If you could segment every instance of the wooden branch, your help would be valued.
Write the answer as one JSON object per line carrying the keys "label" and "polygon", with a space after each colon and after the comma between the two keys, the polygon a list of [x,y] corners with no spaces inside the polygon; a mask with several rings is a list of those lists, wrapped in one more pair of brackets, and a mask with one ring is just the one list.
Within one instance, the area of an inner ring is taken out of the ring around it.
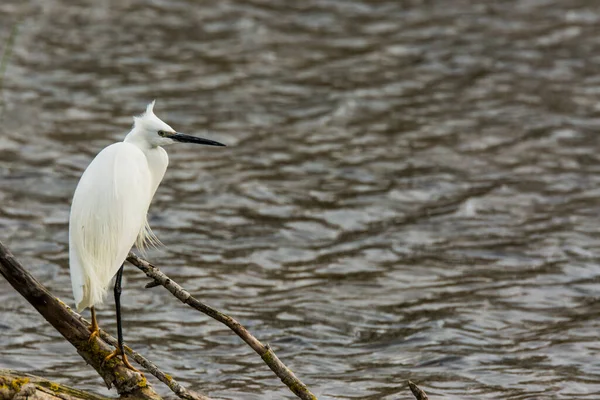
{"label": "wooden branch", "polygon": [[[210,398],[201,394],[185,388],[169,375],[166,374],[162,371],[152,362],[144,357],[140,354],[124,344],[124,350],[140,364],[143,368],[162,382],[174,393],[180,398],[186,400],[213,400]],[[102,330],[100,332],[101,338],[116,347],[117,345],[117,339],[111,336]]]}
{"label": "wooden branch", "polygon": [[[132,371],[125,367],[120,359],[116,358],[104,362],[105,357],[113,351],[111,345],[116,345],[117,340],[103,331],[99,332],[102,340],[97,338],[90,342],[89,322],[53,295],[30,274],[22,266],[0,241],[0,273],[40,314],[72,344],[85,361],[93,367],[104,380],[108,388],[114,385],[122,398],[145,400],[161,400],[160,396],[153,390],[142,374]],[[282,363],[269,346],[263,344],[233,318],[197,300],[153,265],[130,252],[127,260],[140,269],[158,285],[163,286],[182,302],[226,325],[250,346],[298,398],[305,400],[317,400],[316,396]],[[35,376],[6,370],[0,370],[0,400],[9,399],[17,400],[30,398],[38,400],[107,400],[107,398],[63,386]],[[153,363],[125,345],[125,351],[151,373],[168,386],[176,395],[185,400],[211,400],[206,396],[187,390],[169,376],[160,371]],[[417,400],[428,400],[426,393],[412,382],[408,381],[409,387]]]}
{"label": "wooden branch", "polygon": [[80,316],[53,295],[31,275],[22,266],[5,246],[0,241],[0,272],[13,287],[57,330],[73,345],[86,362],[94,368],[103,379],[109,389],[113,384],[121,396],[147,400],[158,400],[162,398],[152,389],[142,374],[132,371],[125,367],[120,359],[114,358],[105,363],[104,358],[112,352],[113,348],[101,340],[97,339],[89,341],[90,332],[87,325],[80,320]]}
{"label": "wooden branch", "polygon": [[[63,336],[73,344],[85,360],[89,362],[82,352],[89,352],[91,348],[95,351],[95,342],[89,343],[88,339],[90,333],[87,327],[91,324],[51,294],[16,261],[8,249],[0,241],[0,273],[40,312]],[[211,400],[210,398],[187,389],[182,386],[174,379],[163,372],[153,363],[127,346],[124,346],[126,352],[130,355],[144,368],[162,382],[166,384],[177,396],[185,400]],[[67,313],[69,322],[76,318],[78,322],[77,326],[66,326],[62,331],[53,323],[65,318]],[[137,388],[147,384],[146,380],[142,375],[126,369],[127,373],[139,376],[135,381],[125,386],[125,388],[133,385]],[[116,347],[117,340],[101,329],[100,336],[104,342]],[[48,297],[52,301],[51,305],[46,304],[49,311],[46,313],[50,319],[35,306],[41,301],[47,301]],[[74,329],[78,330],[77,340],[85,339],[80,347],[65,334]],[[43,299],[34,299],[25,295],[23,289],[33,290],[37,293],[43,293]],[[100,360],[100,366],[110,367],[112,360],[105,364],[101,353],[93,356]],[[109,376],[102,375],[94,365],[90,363],[106,381],[109,388],[112,383]],[[21,276],[25,278],[24,282],[11,281],[11,276]],[[120,386],[114,383],[121,395],[137,395],[136,393],[122,392],[119,388]],[[110,353],[111,348],[100,341],[96,342],[107,348]],[[114,376],[121,376],[121,371],[114,371]],[[156,399],[160,397],[150,388]],[[122,364],[120,360],[114,358],[118,364]]]}
{"label": "wooden branch", "polygon": [[182,302],[199,311],[222,323],[228,327],[250,346],[263,360],[269,367],[293,393],[301,399],[306,400],[317,400],[316,396],[310,392],[306,385],[299,380],[292,371],[283,364],[269,346],[263,344],[238,322],[233,318],[209,306],[202,303],[195,298],[188,292],[162,272],[158,268],[147,261],[130,252],[127,259],[132,264],[136,266],[155,282],[163,286]]}
{"label": "wooden branch", "polygon": [[[169,375],[166,374],[161,370],[151,361],[146,358],[126,345],[124,345],[124,349],[128,355],[135,359],[136,362],[141,365],[144,369],[166,385],[179,397],[185,400],[212,400],[211,398],[185,388]],[[118,340],[100,328],[100,338],[112,346],[117,347]],[[87,325],[91,325],[89,321],[88,321],[80,315],[78,317],[80,321]]]}
{"label": "wooden branch", "polygon": [[10,370],[0,369],[0,400],[24,400],[28,399],[37,400],[110,400],[112,399],[95,394],[83,391],[53,382],[43,378],[28,374]]}
{"label": "wooden branch", "polygon": [[428,397],[426,393],[415,384],[413,382],[409,380],[408,385],[411,391],[417,400],[428,400]]}

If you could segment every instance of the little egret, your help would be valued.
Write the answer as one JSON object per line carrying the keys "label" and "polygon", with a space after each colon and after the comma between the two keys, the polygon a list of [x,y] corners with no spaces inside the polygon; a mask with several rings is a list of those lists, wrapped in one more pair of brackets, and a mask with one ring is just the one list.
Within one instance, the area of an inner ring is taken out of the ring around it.
{"label": "little egret", "polygon": [[90,306],[92,319],[90,341],[100,334],[95,311],[95,305],[102,304],[110,281],[116,275],[114,290],[118,337],[118,347],[105,360],[120,355],[127,368],[136,370],[129,362],[123,349],[123,340],[120,307],[121,284],[124,262],[133,244],[142,249],[145,243],[157,241],[147,222],[147,213],[152,199],[165,173],[168,163],[168,155],[162,146],[179,142],[218,146],[225,146],[218,142],[176,132],[153,113],[154,101],[148,105],[144,114],[134,118],[134,126],[122,142],[115,143],[105,148],[97,155],[84,172],[74,193],[69,222],[69,259],[73,294],[78,312]]}

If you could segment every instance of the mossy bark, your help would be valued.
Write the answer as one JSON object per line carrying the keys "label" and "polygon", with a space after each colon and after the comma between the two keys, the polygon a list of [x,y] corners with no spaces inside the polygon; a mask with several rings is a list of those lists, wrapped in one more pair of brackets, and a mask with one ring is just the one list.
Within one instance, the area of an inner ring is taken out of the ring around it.
{"label": "mossy bark", "polygon": [[13,287],[59,332],[73,345],[84,360],[97,371],[109,388],[114,386],[122,398],[150,400],[160,400],[161,398],[147,382],[145,377],[141,374],[130,370],[125,367],[121,360],[116,357],[106,362],[104,361],[114,348],[98,338],[89,341],[90,335],[89,327],[80,320],[80,316],[53,295],[21,265],[4,245],[0,242],[0,272]]}
{"label": "mossy bark", "polygon": [[59,384],[43,378],[32,375],[10,370],[0,369],[0,400],[98,400],[109,400],[111,399],[96,394],[83,391]]}

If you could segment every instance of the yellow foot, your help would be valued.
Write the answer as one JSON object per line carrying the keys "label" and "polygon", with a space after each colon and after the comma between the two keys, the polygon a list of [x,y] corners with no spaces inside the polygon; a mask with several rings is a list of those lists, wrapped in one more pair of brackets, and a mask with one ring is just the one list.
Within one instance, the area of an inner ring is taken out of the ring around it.
{"label": "yellow foot", "polygon": [[126,355],[127,354],[124,354],[117,348],[104,359],[104,363],[108,361],[116,356],[120,355],[122,356],[121,358],[123,363],[127,368],[136,372],[141,373],[141,372],[130,364]]}
{"label": "yellow foot", "polygon": [[92,320],[89,329],[91,333],[88,341],[91,342],[97,337],[99,336],[99,326],[96,318],[96,314],[95,309],[92,305],[91,310],[91,318]]}
{"label": "yellow foot", "polygon": [[97,337],[99,336],[99,328],[97,327],[96,326],[95,331],[93,327],[90,327],[90,331],[91,333],[88,341],[91,342]]}

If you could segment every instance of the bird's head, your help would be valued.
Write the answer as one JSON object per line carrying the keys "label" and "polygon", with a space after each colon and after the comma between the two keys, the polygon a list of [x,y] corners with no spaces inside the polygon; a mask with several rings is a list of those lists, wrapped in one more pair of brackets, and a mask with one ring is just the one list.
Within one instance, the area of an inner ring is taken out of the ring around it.
{"label": "bird's head", "polygon": [[171,127],[155,115],[153,111],[155,101],[152,101],[147,107],[145,113],[139,116],[134,117],[134,125],[132,131],[126,136],[126,141],[136,142],[140,144],[145,144],[151,147],[162,146],[180,142],[185,143],[192,143],[216,146],[225,146],[224,144],[211,140],[185,134],[177,132]]}

